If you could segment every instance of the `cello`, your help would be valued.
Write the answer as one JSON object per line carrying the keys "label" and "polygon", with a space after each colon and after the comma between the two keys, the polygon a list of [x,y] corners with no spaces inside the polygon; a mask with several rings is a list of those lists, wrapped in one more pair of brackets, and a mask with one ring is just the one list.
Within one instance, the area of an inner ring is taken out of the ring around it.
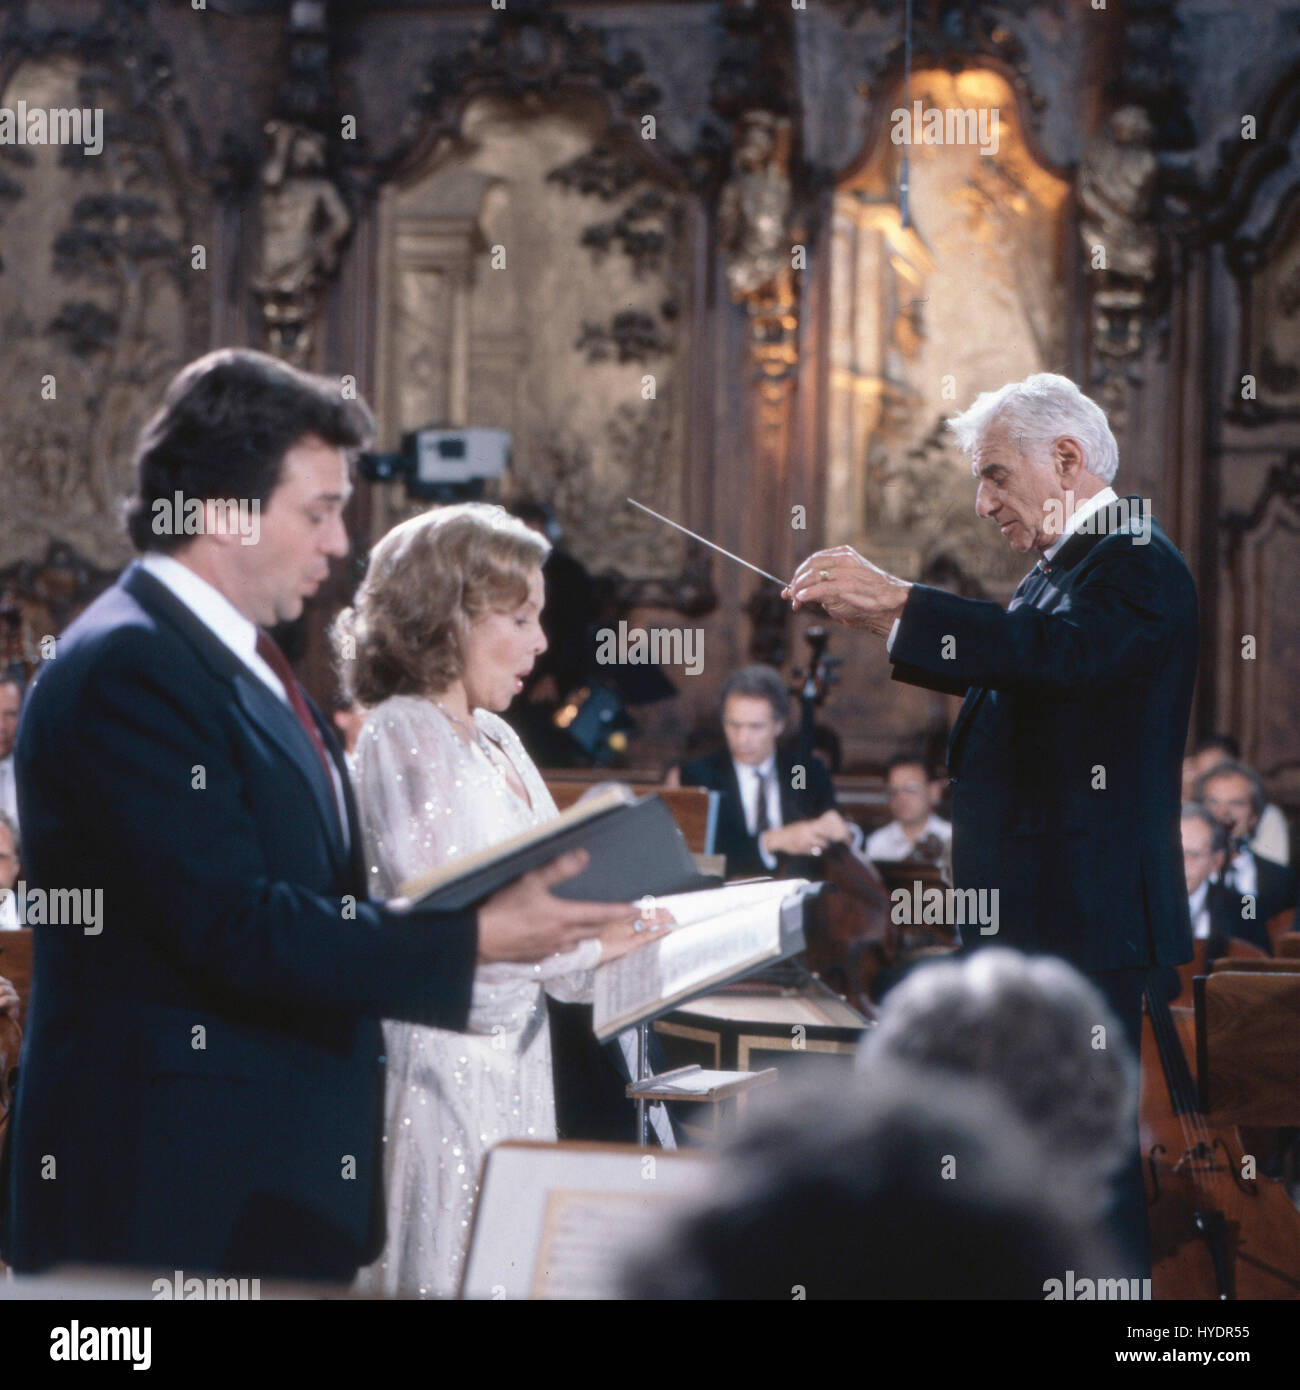
{"label": "cello", "polygon": [[[1194,960],[1179,969],[1179,993],[1172,1002],[1159,987],[1153,971],[1146,988],[1141,1058],[1140,1139],[1146,1179],[1152,1267],[1152,1296],[1157,1299],[1300,1299],[1300,1216],[1280,1182],[1266,1177],[1244,1178],[1242,1137],[1236,1126],[1216,1125],[1199,1112],[1196,1087],[1187,1060],[1187,1048],[1194,1045],[1194,1023],[1189,1001],[1191,977],[1208,971],[1208,941],[1197,941]],[[1260,949],[1236,938],[1228,938],[1227,955],[1264,957]]]}
{"label": "cello", "polygon": [[[867,1018],[874,1019],[876,1012],[872,997],[878,975],[893,962],[894,955],[890,933],[890,898],[878,869],[860,859],[844,844],[828,846],[819,857],[825,879],[834,891],[820,895],[812,906],[802,961],[805,968]],[[815,714],[835,680],[839,659],[827,655],[828,630],[817,625],[805,633],[811,650],[807,670],[801,673],[799,751],[800,761],[806,766],[812,755]]]}

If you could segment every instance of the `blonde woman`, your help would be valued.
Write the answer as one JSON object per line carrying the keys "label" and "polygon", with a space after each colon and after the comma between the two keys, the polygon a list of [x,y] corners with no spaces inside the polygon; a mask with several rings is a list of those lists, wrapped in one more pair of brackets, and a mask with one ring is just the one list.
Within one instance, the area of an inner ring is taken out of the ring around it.
{"label": "blonde woman", "polygon": [[[355,753],[356,788],[372,896],[394,897],[403,881],[449,860],[474,852],[555,816],[555,803],[516,734],[497,714],[508,707],[546,644],[539,622],[544,600],[541,566],[550,544],[499,507],[473,503],[435,509],[395,526],[376,546],[354,606],[339,616],[334,640],[347,693],[369,710]],[[467,1034],[398,1022],[384,1023],[387,1058],[385,1153],[388,1241],[383,1257],[358,1275],[358,1287],[372,1293],[453,1296],[459,1281],[483,1156],[492,1145],[507,1138],[555,1139],[555,1110],[545,995],[571,1001],[590,997],[592,967],[654,936],[619,925],[572,951],[532,966],[501,964],[478,967]]]}

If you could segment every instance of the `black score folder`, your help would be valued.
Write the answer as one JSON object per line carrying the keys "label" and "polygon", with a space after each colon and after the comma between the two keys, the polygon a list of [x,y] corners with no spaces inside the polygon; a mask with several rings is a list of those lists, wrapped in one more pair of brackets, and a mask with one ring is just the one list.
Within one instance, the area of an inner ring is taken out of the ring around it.
{"label": "black score folder", "polygon": [[626,787],[611,786],[569,808],[552,820],[476,853],[458,858],[400,885],[401,897],[423,907],[457,911],[474,906],[511,881],[569,851],[584,848],[591,860],[580,874],[553,889],[557,896],[580,901],[630,902],[645,896],[672,894],[716,886],[718,879],[700,874],[667,805],[656,794],[639,798]]}

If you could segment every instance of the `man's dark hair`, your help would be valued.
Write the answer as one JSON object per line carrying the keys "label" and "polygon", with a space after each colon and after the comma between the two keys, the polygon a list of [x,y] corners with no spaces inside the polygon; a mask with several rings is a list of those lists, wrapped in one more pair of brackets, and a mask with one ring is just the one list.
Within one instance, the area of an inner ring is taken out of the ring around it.
{"label": "man's dark hair", "polygon": [[126,527],[137,551],[175,552],[191,539],[178,524],[155,530],[156,503],[164,499],[170,507],[177,491],[186,499],[234,498],[265,505],[281,480],[284,456],[304,436],[315,436],[328,445],[351,451],[363,447],[373,437],[374,419],[363,401],[343,398],[338,382],[299,370],[267,354],[244,349],[219,349],[189,364],[170,382],[161,407],[142,430],[135,456],[136,492],[126,507]]}
{"label": "man's dark hair", "polygon": [[899,767],[914,766],[921,768],[926,781],[934,780],[935,773],[929,761],[923,753],[917,752],[900,752],[891,757],[885,765],[884,776],[887,781],[891,772]]}
{"label": "man's dark hair", "polygon": [[1206,807],[1197,802],[1184,802],[1181,809],[1181,820],[1198,819],[1202,821],[1211,829],[1211,853],[1226,853],[1229,847],[1227,829]]}
{"label": "man's dark hair", "polygon": [[734,695],[767,699],[776,719],[783,721],[788,718],[790,710],[790,696],[784,679],[775,668],[762,664],[754,664],[739,669],[728,675],[721,685],[720,704],[724,706],[728,697]]}
{"label": "man's dark hair", "polygon": [[1210,735],[1200,740],[1195,747],[1195,756],[1210,750],[1221,750],[1227,759],[1239,760],[1241,755],[1239,742],[1233,735],[1224,733]]}

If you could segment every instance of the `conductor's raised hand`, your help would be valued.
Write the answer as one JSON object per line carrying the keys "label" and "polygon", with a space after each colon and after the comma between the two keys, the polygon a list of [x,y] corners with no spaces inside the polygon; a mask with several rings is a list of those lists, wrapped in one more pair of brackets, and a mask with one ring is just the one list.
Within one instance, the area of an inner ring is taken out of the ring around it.
{"label": "conductor's raised hand", "polygon": [[902,613],[911,585],[875,565],[850,547],[841,546],[817,552],[802,563],[782,596],[791,599],[795,612],[805,603],[818,603],[832,619],[846,626],[871,631],[887,637],[894,622]]}
{"label": "conductor's raised hand", "polygon": [[586,851],[574,850],[525,875],[488,898],[478,911],[478,958],[481,963],[508,961],[530,962],[573,949],[587,938],[599,936],[611,927],[635,922],[640,914],[636,904],[582,902],[556,897],[550,888],[579,874],[590,859]]}

